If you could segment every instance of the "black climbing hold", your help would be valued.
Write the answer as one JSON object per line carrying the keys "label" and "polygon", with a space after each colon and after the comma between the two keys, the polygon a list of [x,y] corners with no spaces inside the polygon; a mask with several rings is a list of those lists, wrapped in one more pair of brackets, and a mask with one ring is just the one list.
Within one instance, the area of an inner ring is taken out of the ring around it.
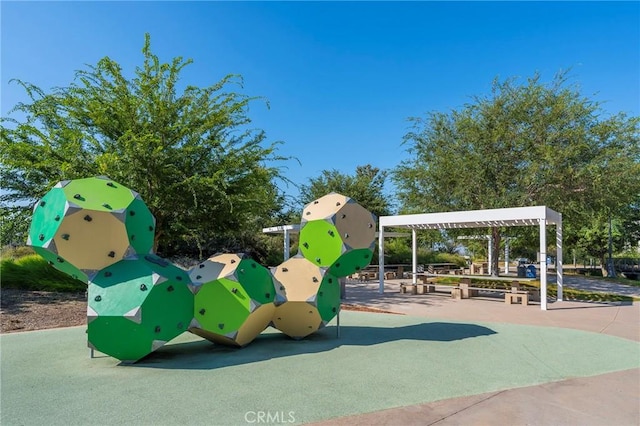
{"label": "black climbing hold", "polygon": [[46,203],[45,201],[41,201],[39,205],[42,207],[43,207],[47,204]]}
{"label": "black climbing hold", "polygon": [[368,226],[368,228],[373,228],[373,224],[371,223],[369,223]]}
{"label": "black climbing hold", "polygon": [[305,248],[308,248],[309,246],[310,245],[306,242],[304,242],[303,245]]}
{"label": "black climbing hold", "polygon": [[58,215],[57,214],[54,218],[55,221],[59,221],[60,220],[60,216]]}
{"label": "black climbing hold", "polygon": [[46,262],[50,265],[51,265],[55,264],[51,261]]}
{"label": "black climbing hold", "polygon": [[176,276],[176,280],[178,281],[182,281],[182,276]]}
{"label": "black climbing hold", "polygon": [[102,206],[108,209],[112,209],[112,207],[107,203],[103,203]]}
{"label": "black climbing hold", "polygon": [[231,291],[232,293],[236,294],[238,290],[236,289],[238,288],[232,288]]}
{"label": "black climbing hold", "polygon": [[355,267],[356,271],[360,270],[362,268],[359,266],[357,266]]}
{"label": "black climbing hold", "polygon": [[39,234],[39,237],[38,237],[40,241],[43,241],[44,239],[44,234]]}
{"label": "black climbing hold", "polygon": [[328,230],[328,234],[333,237],[334,236],[334,232],[332,230]]}
{"label": "black climbing hold", "polygon": [[202,278],[202,276],[201,275],[197,275],[196,278],[197,280],[198,278],[198,280]]}
{"label": "black climbing hold", "polygon": [[345,233],[344,236],[345,239],[348,239],[349,238],[349,234],[347,233]]}
{"label": "black climbing hold", "polygon": [[149,231],[153,231],[154,230],[153,226],[149,226]]}
{"label": "black climbing hold", "polygon": [[310,215],[311,214],[308,210],[306,213],[306,215]]}
{"label": "black climbing hold", "polygon": [[282,270],[282,272],[288,272],[288,269],[285,267],[283,267]]}
{"label": "black climbing hold", "polygon": [[251,264],[252,268],[256,268],[257,267],[256,263],[253,263]]}
{"label": "black climbing hold", "polygon": [[335,266],[335,268],[339,268],[340,267],[340,263],[336,263]]}
{"label": "black climbing hold", "polygon": [[265,298],[269,299],[270,297],[270,293],[265,293]]}
{"label": "black climbing hold", "polygon": [[203,268],[206,266],[204,264],[200,264],[199,267],[199,268]]}
{"label": "black climbing hold", "polygon": [[167,288],[167,291],[170,292],[174,291],[174,287],[171,285],[170,284]]}
{"label": "black climbing hold", "polygon": [[341,217],[343,219],[347,218],[346,217],[346,214],[342,214]]}
{"label": "black climbing hold", "polygon": [[332,278],[329,278],[328,281],[328,283],[332,283],[333,282]]}
{"label": "black climbing hold", "polygon": [[317,277],[314,276],[312,279],[314,283],[317,283],[318,281]]}
{"label": "black climbing hold", "polygon": [[160,333],[161,329],[161,328],[160,326],[156,326],[155,329],[155,333]]}
{"label": "black climbing hold", "polygon": [[334,306],[332,309],[332,313],[333,311],[335,313],[337,310]]}
{"label": "black climbing hold", "polygon": [[108,271],[107,270],[104,274],[105,277],[110,277],[112,276],[112,272]]}
{"label": "black climbing hold", "polygon": [[112,182],[108,182],[106,185],[110,187],[115,188],[115,184]]}
{"label": "black climbing hold", "polygon": [[235,259],[231,259],[230,262],[232,264],[233,264],[237,261]]}
{"label": "black climbing hold", "polygon": [[206,311],[203,307],[199,312],[200,315],[204,315]]}
{"label": "black climbing hold", "polygon": [[280,289],[281,291],[284,290],[284,286],[280,286]]}
{"label": "black climbing hold", "polygon": [[320,201],[316,200],[315,199],[314,204],[318,204],[319,202]]}
{"label": "black climbing hold", "polygon": [[218,325],[219,329],[223,330],[222,329],[224,328],[224,324],[223,323],[219,323]]}
{"label": "black climbing hold", "polygon": [[145,284],[141,284],[140,286],[140,290],[142,291],[146,291],[147,290],[147,286]]}
{"label": "black climbing hold", "polygon": [[108,257],[114,258],[115,257],[115,253],[114,251],[110,251],[108,254]]}
{"label": "black climbing hold", "polygon": [[90,222],[92,221],[92,217],[88,215],[87,214],[84,218],[85,221]]}
{"label": "black climbing hold", "polygon": [[130,212],[129,210],[129,215],[131,216],[135,216],[135,211],[131,210]]}
{"label": "black climbing hold", "polygon": [[64,263],[64,261],[61,257],[57,257],[57,261],[60,263]]}
{"label": "black climbing hold", "polygon": [[102,299],[100,295],[98,295],[93,299],[97,302],[100,302]]}
{"label": "black climbing hold", "polygon": [[83,197],[79,194],[76,194],[72,197],[75,199],[81,200],[82,198]]}
{"label": "black climbing hold", "polygon": [[370,253],[365,253],[364,256],[364,258],[369,258],[370,257]]}
{"label": "black climbing hold", "polygon": [[318,296],[322,297],[323,296],[323,292],[319,292],[318,295]]}
{"label": "black climbing hold", "polygon": [[63,234],[62,233],[61,238],[65,240],[69,240],[70,236],[69,234]]}
{"label": "black climbing hold", "polygon": [[135,241],[135,235],[131,235],[130,239],[131,241]]}
{"label": "black climbing hold", "polygon": [[340,206],[342,204],[340,202],[336,202],[336,206]]}
{"label": "black climbing hold", "polygon": [[316,263],[321,263],[321,257],[320,259],[319,257],[315,259],[316,261]]}
{"label": "black climbing hold", "polygon": [[309,314],[313,314],[313,310],[312,312],[310,309]]}

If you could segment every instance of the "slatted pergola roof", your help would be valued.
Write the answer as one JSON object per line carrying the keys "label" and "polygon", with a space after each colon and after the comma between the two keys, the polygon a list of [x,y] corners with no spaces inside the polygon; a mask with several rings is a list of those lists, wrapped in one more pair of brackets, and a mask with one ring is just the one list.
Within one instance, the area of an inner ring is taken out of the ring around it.
{"label": "slatted pergola roof", "polygon": [[527,226],[539,226],[540,232],[540,269],[541,291],[541,309],[546,311],[547,307],[546,226],[551,225],[556,226],[557,272],[558,300],[562,300],[562,215],[546,206],[533,206],[531,207],[522,207],[495,209],[416,214],[389,216],[383,216],[379,218],[379,251],[380,283],[379,292],[384,293],[384,242],[385,228],[404,228],[412,230],[413,244],[413,275],[415,284],[417,266],[416,230],[425,229],[452,229],[498,227]]}

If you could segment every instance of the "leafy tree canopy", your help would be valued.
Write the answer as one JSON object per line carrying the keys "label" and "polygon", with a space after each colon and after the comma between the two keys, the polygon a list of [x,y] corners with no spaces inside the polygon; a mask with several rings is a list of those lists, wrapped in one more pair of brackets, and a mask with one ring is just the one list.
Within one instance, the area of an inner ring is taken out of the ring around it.
{"label": "leafy tree canopy", "polygon": [[[413,160],[396,168],[392,174],[405,212],[427,212],[546,205],[562,213],[565,222],[573,223],[574,233],[565,233],[567,243],[577,244],[581,237],[578,231],[596,214],[605,210],[616,216],[622,216],[640,190],[640,167],[639,118],[623,114],[605,115],[599,103],[582,96],[576,88],[568,84],[566,73],[560,73],[549,83],[542,83],[538,74],[521,84],[515,79],[495,80],[490,95],[476,97],[462,108],[448,112],[431,112],[424,117],[411,119],[415,127],[403,139]],[[500,229],[492,229],[496,245],[493,258],[497,263]]]}
{"label": "leafy tree canopy", "polygon": [[[240,76],[228,75],[209,87],[188,86],[179,90],[180,72],[193,61],[177,57],[166,64],[151,52],[150,38],[147,33],[142,51],[143,61],[131,77],[126,76],[118,63],[106,56],[95,65],[76,72],[74,81],[67,87],[56,88],[48,93],[32,84],[16,80],[25,90],[31,102],[17,104],[12,112],[27,118],[2,118],[0,149],[0,175],[4,190],[0,197],[3,209],[35,202],[59,180],[105,175],[139,192],[157,219],[156,245],[161,253],[169,255],[180,249],[201,247],[214,238],[234,237],[246,230],[255,231],[269,215],[280,210],[282,198],[273,181],[283,178],[276,164],[286,159],[277,153],[278,143],[266,143],[265,132],[249,128],[248,106],[258,99],[234,92],[229,86],[243,84]],[[23,208],[23,221],[30,211]]]}
{"label": "leafy tree canopy", "polygon": [[387,178],[388,172],[369,165],[357,166],[354,176],[350,175],[344,174],[336,170],[323,170],[319,177],[311,178],[309,184],[301,186],[300,194],[301,204],[305,205],[312,201],[325,195],[331,192],[336,192],[352,198],[373,213],[378,217],[391,214],[392,205],[388,198],[384,194],[384,186]]}

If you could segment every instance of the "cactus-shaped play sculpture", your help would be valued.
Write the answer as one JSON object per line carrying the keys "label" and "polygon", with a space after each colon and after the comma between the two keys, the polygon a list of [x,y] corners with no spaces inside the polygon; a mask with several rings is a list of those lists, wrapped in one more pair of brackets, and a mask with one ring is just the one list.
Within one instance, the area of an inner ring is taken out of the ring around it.
{"label": "cactus-shaped play sculpture", "polygon": [[270,325],[295,339],[301,339],[327,325],[340,311],[340,279],[368,265],[372,257],[376,224],[376,217],[351,199],[334,192],[305,206],[302,219],[299,254],[270,270],[242,254],[217,254],[186,271],[155,255],[152,250],[155,234],[155,219],[139,194],[103,176],[59,182],[35,205],[28,243],[54,267],[88,284],[87,332],[89,347],[123,361],[138,361],[187,330],[212,342],[241,347],[248,344]]}

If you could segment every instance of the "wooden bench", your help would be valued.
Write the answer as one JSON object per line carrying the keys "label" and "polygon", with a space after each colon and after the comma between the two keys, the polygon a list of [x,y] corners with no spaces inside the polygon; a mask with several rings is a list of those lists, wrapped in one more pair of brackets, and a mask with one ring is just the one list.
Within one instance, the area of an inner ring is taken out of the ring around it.
{"label": "wooden bench", "polygon": [[466,299],[479,296],[479,292],[494,292],[504,294],[506,304],[518,303],[520,301],[524,307],[528,304],[529,292],[524,290],[520,290],[518,281],[513,282],[511,289],[499,288],[493,288],[471,287],[470,284],[470,279],[464,277],[459,284],[460,290],[459,298]]}
{"label": "wooden bench", "polygon": [[516,292],[509,292],[505,293],[505,303],[508,304],[517,303],[520,299],[522,306],[527,306],[528,304],[528,292],[524,291],[520,291]]}

